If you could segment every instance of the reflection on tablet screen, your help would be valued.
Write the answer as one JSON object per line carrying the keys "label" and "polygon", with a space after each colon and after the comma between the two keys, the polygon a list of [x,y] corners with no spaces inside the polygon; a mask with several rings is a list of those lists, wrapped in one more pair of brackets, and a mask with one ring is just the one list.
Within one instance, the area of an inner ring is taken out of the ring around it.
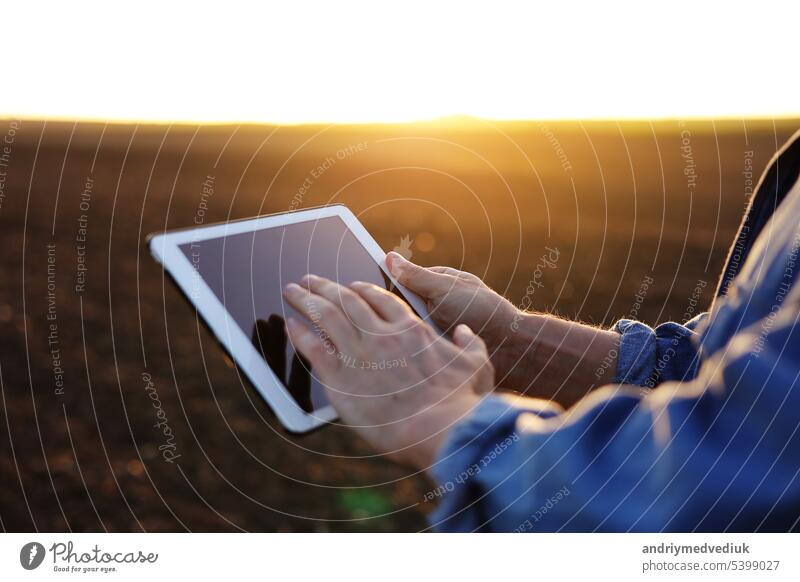
{"label": "reflection on tablet screen", "polygon": [[370,282],[388,289],[406,300],[338,216],[183,244],[179,247],[200,276],[222,303],[232,318],[253,344],[300,407],[308,413],[328,405],[324,391],[305,358],[294,352],[285,333],[285,321],[290,315],[303,322],[302,317],[282,300],[282,287],[291,282],[297,282],[305,273],[312,273],[346,285],[357,280]]}

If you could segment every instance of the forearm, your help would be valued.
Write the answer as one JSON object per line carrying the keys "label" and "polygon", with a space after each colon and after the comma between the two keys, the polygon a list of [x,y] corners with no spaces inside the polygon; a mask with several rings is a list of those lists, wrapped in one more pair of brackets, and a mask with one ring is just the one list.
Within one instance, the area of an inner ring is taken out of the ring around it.
{"label": "forearm", "polygon": [[610,381],[616,374],[619,333],[543,314],[525,314],[519,321],[519,328],[505,340],[503,348],[495,351],[493,363],[497,372],[497,382],[500,387],[517,390],[528,395],[553,400],[565,407],[572,405],[593,389]]}

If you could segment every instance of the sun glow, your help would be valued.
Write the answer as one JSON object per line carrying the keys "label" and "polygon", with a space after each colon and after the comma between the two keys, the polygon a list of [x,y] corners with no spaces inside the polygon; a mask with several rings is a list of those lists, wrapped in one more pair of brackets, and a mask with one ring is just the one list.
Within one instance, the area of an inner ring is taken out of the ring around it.
{"label": "sun glow", "polygon": [[794,74],[795,30],[800,10],[795,2],[787,6],[729,2],[713,6],[692,2],[672,2],[649,8],[640,2],[578,2],[571,0],[539,6],[527,4],[443,2],[283,3],[256,11],[228,1],[211,5],[136,2],[126,4],[99,2],[92,4],[54,3],[44,8],[35,2],[18,2],[4,8],[4,60],[0,81],[0,117],[11,117],[167,121],[303,123],[316,122],[399,122],[459,115],[498,119],[533,119],[788,116],[800,113],[800,76]]}

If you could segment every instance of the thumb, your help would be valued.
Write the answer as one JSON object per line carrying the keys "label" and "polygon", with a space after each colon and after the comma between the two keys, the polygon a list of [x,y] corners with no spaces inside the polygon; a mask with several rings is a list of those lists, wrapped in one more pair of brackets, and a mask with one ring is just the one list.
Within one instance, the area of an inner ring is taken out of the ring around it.
{"label": "thumb", "polygon": [[467,324],[458,324],[453,332],[453,342],[465,351],[480,355],[487,359],[489,358],[486,345],[482,338],[473,332]]}
{"label": "thumb", "polygon": [[459,324],[455,329],[453,333],[453,342],[465,352],[475,354],[481,358],[482,363],[476,374],[476,383],[474,388],[477,393],[486,393],[491,392],[494,388],[494,367],[490,361],[486,345],[482,338],[475,334],[467,324]]}
{"label": "thumb", "polygon": [[426,298],[430,297],[448,288],[450,275],[435,272],[431,270],[415,264],[407,260],[399,254],[393,251],[388,254],[386,259],[387,265],[390,271],[397,279],[402,284],[411,290]]}

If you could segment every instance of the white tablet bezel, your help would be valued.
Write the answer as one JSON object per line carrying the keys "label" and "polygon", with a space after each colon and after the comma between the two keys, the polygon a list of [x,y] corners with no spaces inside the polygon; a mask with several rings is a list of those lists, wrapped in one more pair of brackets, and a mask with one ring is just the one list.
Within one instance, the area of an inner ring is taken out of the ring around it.
{"label": "white tablet bezel", "polygon": [[331,405],[308,414],[300,408],[245,334],[230,316],[224,306],[181,250],[180,245],[252,231],[338,216],[388,277],[403,293],[419,316],[427,320],[427,307],[420,298],[398,283],[389,272],[385,262],[385,253],[350,210],[342,204],[270,215],[167,232],[150,234],[148,244],[151,254],[166,270],[223,346],[275,413],[280,422],[291,432],[304,433],[336,419],[337,414]]}

